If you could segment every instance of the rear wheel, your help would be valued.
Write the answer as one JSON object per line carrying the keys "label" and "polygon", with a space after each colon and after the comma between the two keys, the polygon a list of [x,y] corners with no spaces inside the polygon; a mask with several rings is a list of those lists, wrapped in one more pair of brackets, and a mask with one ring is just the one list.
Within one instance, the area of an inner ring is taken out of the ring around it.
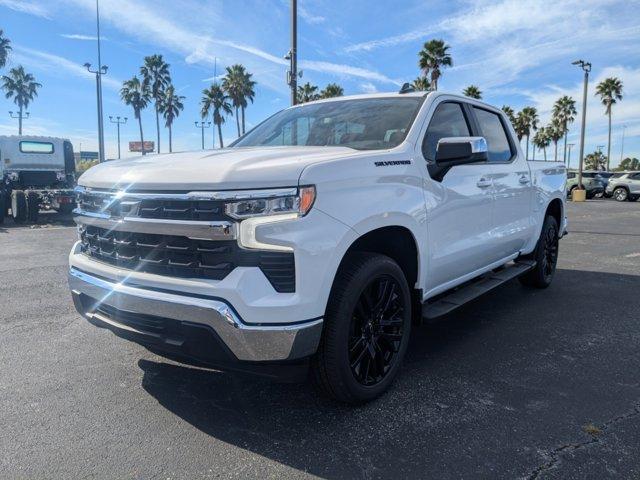
{"label": "rear wheel", "polygon": [[40,205],[39,196],[36,192],[29,191],[26,193],[27,207],[27,216],[29,221],[33,223],[37,223],[38,219]]}
{"label": "rear wheel", "polygon": [[5,218],[7,214],[7,200],[5,195],[4,192],[0,191],[0,225],[4,223]]}
{"label": "rear wheel", "polygon": [[329,301],[324,321],[323,336],[317,353],[312,362],[312,371],[317,384],[325,394],[343,402],[354,404],[370,401],[383,393],[390,385],[397,375],[408,344],[411,325],[411,296],[404,274],[396,262],[384,255],[363,253],[353,255],[346,260],[338,273]]}
{"label": "rear wheel", "polygon": [[627,201],[629,196],[627,189],[623,187],[619,187],[614,190],[613,194],[613,198],[617,201],[622,202]]}
{"label": "rear wheel", "polygon": [[24,223],[27,218],[27,204],[26,197],[24,191],[20,190],[13,190],[11,196],[11,202],[12,216],[15,223]]}
{"label": "rear wheel", "polygon": [[520,277],[519,278],[520,282],[524,285],[537,288],[547,288],[551,283],[555,274],[557,263],[559,247],[559,230],[556,220],[551,216],[546,216],[541,233],[536,248],[529,258],[536,261],[535,267]]}

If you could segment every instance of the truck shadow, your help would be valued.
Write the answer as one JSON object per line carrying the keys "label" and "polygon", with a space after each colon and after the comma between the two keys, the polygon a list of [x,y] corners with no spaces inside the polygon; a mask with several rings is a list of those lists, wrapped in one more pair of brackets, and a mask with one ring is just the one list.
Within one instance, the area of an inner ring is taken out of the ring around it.
{"label": "truck shadow", "polygon": [[0,225],[0,233],[7,233],[11,230],[23,228],[42,229],[51,227],[70,226],[74,226],[75,224],[72,214],[64,214],[52,211],[44,212],[44,211],[39,214],[38,223],[31,223],[27,222],[19,224],[14,222],[11,217],[6,217],[3,224]]}
{"label": "truck shadow", "polygon": [[[548,444],[550,425],[561,424],[580,414],[574,398],[562,399],[569,383],[585,396],[613,387],[613,372],[628,372],[622,375],[631,378],[638,367],[637,355],[617,355],[614,348],[608,361],[593,362],[593,352],[585,352],[584,336],[591,342],[605,341],[607,332],[626,331],[633,293],[640,289],[640,276],[623,275],[559,269],[554,284],[545,291],[524,289],[515,280],[439,320],[414,328],[403,372],[390,391],[378,400],[363,406],[347,407],[320,397],[309,384],[278,384],[158,361],[139,360],[139,366],[143,372],[143,388],[168,410],[211,437],[298,470],[326,478],[423,477],[430,471],[450,472],[452,476],[481,476],[481,459],[490,457],[491,469],[483,472],[490,476],[521,477],[516,458],[529,447]],[[544,421],[530,418],[529,406],[532,396],[550,406]],[[462,475],[460,462],[470,462],[475,468]],[[526,439],[512,438],[515,429],[526,430]],[[514,415],[495,403],[504,402],[520,413]],[[603,316],[613,319],[608,326],[601,323]],[[619,351],[625,351],[633,345],[621,345]],[[472,450],[475,460],[466,457]],[[466,442],[466,455],[460,448]],[[607,303],[603,298],[617,299]]]}

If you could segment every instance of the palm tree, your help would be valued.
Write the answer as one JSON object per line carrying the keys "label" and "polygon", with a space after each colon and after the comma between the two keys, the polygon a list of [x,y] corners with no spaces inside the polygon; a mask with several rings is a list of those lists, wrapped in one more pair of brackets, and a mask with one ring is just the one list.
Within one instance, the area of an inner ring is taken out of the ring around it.
{"label": "palm tree", "polygon": [[247,106],[247,100],[249,100],[252,104],[255,96],[254,88],[257,82],[254,81],[250,78],[254,75],[247,72],[245,72],[242,79],[242,85],[241,89],[242,95],[241,105],[242,121],[242,134],[246,133],[245,124],[245,110]]}
{"label": "palm tree", "polygon": [[480,89],[475,85],[471,85],[464,89],[462,93],[466,96],[475,99],[481,99],[482,97],[482,93]]}
{"label": "palm tree", "polygon": [[0,29],[0,68],[3,68],[6,64],[9,52],[13,49],[10,45],[11,41],[5,37],[2,29]]}
{"label": "palm tree", "polygon": [[176,95],[175,88],[173,85],[169,85],[166,89],[160,107],[160,112],[162,113],[165,120],[165,125],[169,131],[169,152],[172,153],[172,125],[174,121],[179,115],[184,108],[183,102],[186,96]]}
{"label": "palm tree", "polygon": [[245,96],[247,89],[247,81],[250,81],[250,74],[247,74],[245,67],[239,64],[236,64],[226,68],[226,74],[222,81],[222,87],[231,101],[235,111],[238,136],[242,134],[240,122],[240,109],[244,109],[247,105]]}
{"label": "palm tree", "polygon": [[621,80],[616,77],[609,77],[599,83],[596,88],[596,95],[599,95],[602,103],[606,108],[605,112],[608,116],[608,135],[607,158],[607,172],[610,167],[611,135],[612,105],[623,98],[622,92],[623,88],[623,84]]}
{"label": "palm tree", "polygon": [[514,110],[509,106],[507,105],[503,105],[502,107],[502,111],[506,114],[510,121],[512,125],[516,125],[515,124],[516,119]]}
{"label": "palm tree", "polygon": [[213,123],[217,126],[217,129],[219,138],[220,148],[224,148],[223,144],[222,131],[221,126],[225,121],[225,115],[233,115],[232,105],[229,101],[229,96],[227,96],[225,91],[215,82],[211,87],[202,91],[201,107],[201,114],[203,118],[206,118],[212,110]]}
{"label": "palm tree", "polygon": [[526,117],[522,111],[519,111],[514,118],[513,125],[519,142],[528,134],[528,130],[527,121]]}
{"label": "palm tree", "polygon": [[526,127],[526,157],[528,160],[529,142],[531,132],[537,130],[538,124],[538,117],[536,108],[532,107],[524,107],[521,112],[524,118],[525,123]]}
{"label": "palm tree", "polygon": [[564,134],[563,125],[558,123],[557,119],[552,119],[551,123],[546,127],[547,134],[552,142],[553,141],[555,149],[554,157],[554,161],[558,162],[558,141],[563,138]]}
{"label": "palm tree", "polygon": [[19,113],[18,117],[19,123],[19,135],[22,135],[22,122],[24,109],[28,108],[29,103],[37,96],[37,90],[43,86],[35,81],[35,77],[31,74],[26,72],[22,66],[10,69],[8,76],[2,76],[3,83],[2,87],[5,91],[5,97],[9,99],[13,98],[14,103],[19,107]]}
{"label": "palm tree", "polygon": [[343,96],[344,92],[343,88],[339,85],[335,83],[330,83],[319,93],[319,98],[331,98]]}
{"label": "palm tree", "polygon": [[157,133],[157,152],[160,153],[160,131],[159,116],[162,102],[166,87],[171,83],[169,69],[170,65],[164,61],[162,55],[156,54],[144,57],[144,64],[140,69],[140,73],[143,79],[143,82],[150,91],[151,97],[154,101],[155,105],[155,109]]}
{"label": "palm tree", "polygon": [[426,76],[419,76],[412,82],[411,86],[417,91],[427,91],[431,89],[431,84],[429,80]]}
{"label": "palm tree", "polygon": [[419,53],[419,60],[418,65],[426,77],[429,73],[431,77],[431,84],[436,91],[438,86],[438,81],[442,74],[441,67],[448,67],[452,66],[452,58],[449,52],[450,46],[440,39],[434,39],[424,43],[422,50]]}
{"label": "palm tree", "polygon": [[297,97],[297,103],[305,103],[319,99],[318,87],[308,82],[301,86],[298,86]]}
{"label": "palm tree", "polygon": [[142,155],[146,154],[144,146],[144,139],[141,118],[141,111],[148,106],[151,99],[151,92],[149,86],[143,82],[135,75],[132,78],[123,82],[123,86],[120,91],[121,98],[125,104],[130,106],[133,108],[135,118],[139,121],[139,126],[141,145]]}
{"label": "palm tree", "polygon": [[575,100],[568,96],[563,96],[556,101],[553,107],[552,114],[553,116],[562,127],[564,134],[564,145],[563,162],[566,163],[567,159],[567,147],[568,125],[574,121],[577,113],[575,105]]}
{"label": "palm tree", "polygon": [[[546,127],[540,127],[535,134],[532,141],[535,148],[538,148],[539,150],[543,150],[544,160],[547,161],[547,154],[546,149],[550,144],[551,140],[548,134]],[[534,155],[533,159],[535,160],[535,149],[534,151]]]}

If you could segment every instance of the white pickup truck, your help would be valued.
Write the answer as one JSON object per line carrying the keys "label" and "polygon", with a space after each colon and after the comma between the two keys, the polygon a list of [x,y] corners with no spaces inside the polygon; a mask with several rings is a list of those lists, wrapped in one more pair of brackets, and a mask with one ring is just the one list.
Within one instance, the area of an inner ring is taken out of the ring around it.
{"label": "white pickup truck", "polygon": [[472,99],[438,92],[405,92],[345,97],[298,105],[275,114],[224,150],[169,154],[111,162],[93,167],[79,179],[76,219],[80,238],[70,253],[69,283],[77,310],[92,323],[138,343],[163,356],[196,365],[298,380],[309,372],[325,393],[350,404],[370,400],[381,394],[398,374],[412,327],[421,319],[439,316],[516,276],[523,284],[544,289],[552,282],[558,256],[558,241],[567,227],[564,207],[566,171],[562,163],[526,162],[507,117],[498,109]]}

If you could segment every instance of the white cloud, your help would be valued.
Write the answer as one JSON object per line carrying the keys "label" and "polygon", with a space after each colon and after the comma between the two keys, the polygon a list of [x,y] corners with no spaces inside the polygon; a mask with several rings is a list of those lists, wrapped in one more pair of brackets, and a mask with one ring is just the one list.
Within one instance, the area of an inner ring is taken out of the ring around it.
{"label": "white cloud", "polygon": [[[26,65],[34,69],[46,71],[49,74],[56,74],[56,72],[63,74],[70,74],[77,77],[95,81],[95,75],[87,71],[85,67],[66,58],[45,52],[17,45],[13,46],[14,51],[12,56],[14,62]],[[108,88],[117,89],[121,88],[122,82],[107,75],[104,75],[102,81],[104,86]]]}
{"label": "white cloud", "polygon": [[[60,36],[69,39],[85,41],[97,41],[97,36],[78,34],[60,34]],[[101,37],[101,40],[106,40],[106,37]]]}
{"label": "white cloud", "polygon": [[370,82],[366,82],[359,85],[359,86],[362,92],[368,94],[377,93],[378,90],[374,84]]}
{"label": "white cloud", "polygon": [[24,0],[0,0],[0,5],[19,12],[28,14],[48,19],[51,19],[48,11],[41,3],[37,3]]}
{"label": "white cloud", "polygon": [[319,15],[315,15],[310,12],[305,8],[299,4],[298,9],[298,15],[305,21],[310,24],[320,24],[326,21],[325,17]]}

